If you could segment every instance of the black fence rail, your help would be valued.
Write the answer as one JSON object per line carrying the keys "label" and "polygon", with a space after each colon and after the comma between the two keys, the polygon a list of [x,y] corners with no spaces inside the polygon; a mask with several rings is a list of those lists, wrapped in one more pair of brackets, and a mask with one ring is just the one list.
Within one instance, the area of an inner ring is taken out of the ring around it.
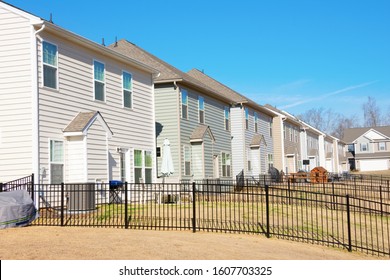
{"label": "black fence rail", "polygon": [[39,209],[40,216],[32,225],[55,226],[114,227],[119,228],[165,230],[167,229],[182,230],[257,234],[274,237],[343,248],[349,251],[357,251],[390,257],[390,207],[387,181],[359,180],[352,178],[343,180],[341,185],[334,181],[317,183],[294,181],[287,178],[277,182],[267,177],[255,179],[247,178],[238,184],[233,181],[207,180],[196,182],[184,182],[177,184],[130,184],[121,182],[76,184],[33,184],[27,180],[18,182],[3,184],[3,191],[10,191],[24,186],[30,193]]}
{"label": "black fence rail", "polygon": [[11,181],[4,183],[0,182],[0,192],[12,191],[15,190],[24,189],[28,191],[32,197],[33,201],[34,200],[33,196],[34,194],[34,174],[31,174],[31,175]]}

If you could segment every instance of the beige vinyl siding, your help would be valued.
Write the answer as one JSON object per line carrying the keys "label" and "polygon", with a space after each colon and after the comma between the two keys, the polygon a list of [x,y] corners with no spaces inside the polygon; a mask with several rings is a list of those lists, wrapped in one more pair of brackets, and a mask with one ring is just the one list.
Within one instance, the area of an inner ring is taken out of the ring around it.
{"label": "beige vinyl siding", "polygon": [[[45,40],[56,45],[58,49],[58,75],[59,89],[55,90],[42,87],[42,60],[41,43],[39,47],[38,54],[39,80],[40,132],[41,166],[48,165],[47,144],[47,138],[58,138],[63,137],[62,131],[79,112],[99,111],[114,135],[109,141],[109,150],[111,151],[112,161],[119,162],[119,155],[116,151],[116,147],[131,148],[154,151],[155,147],[154,140],[154,132],[155,126],[154,122],[152,78],[150,74],[116,60],[108,59],[107,57],[48,33],[42,32],[41,37]],[[106,68],[105,80],[106,84],[106,102],[93,101],[93,59],[103,62]],[[122,108],[122,70],[132,73],[133,77],[133,109]],[[115,164],[112,171],[112,179],[119,180],[119,164]],[[95,161],[90,156],[87,161]]]}
{"label": "beige vinyl siding", "polygon": [[165,138],[167,138],[170,142],[171,153],[175,172],[168,178],[176,182],[179,180],[181,167],[180,156],[182,151],[179,140],[179,128],[178,123],[180,115],[178,103],[179,102],[178,91],[174,89],[173,84],[167,84],[165,85],[155,85],[155,107],[156,129],[157,147],[161,147],[161,157],[157,159],[157,165],[158,167],[157,176],[161,176],[160,170],[161,170],[162,155],[163,155],[162,146]]}
{"label": "beige vinyl siding", "polygon": [[28,19],[1,8],[0,9],[0,113],[0,157],[1,161],[0,168],[0,181],[4,182],[26,176],[32,173],[32,103],[32,86],[31,51],[32,29]]}

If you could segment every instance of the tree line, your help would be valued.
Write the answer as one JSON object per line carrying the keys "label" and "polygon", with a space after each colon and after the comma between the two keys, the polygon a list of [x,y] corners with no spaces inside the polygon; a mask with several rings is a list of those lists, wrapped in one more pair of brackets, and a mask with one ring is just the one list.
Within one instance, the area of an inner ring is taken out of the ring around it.
{"label": "tree line", "polygon": [[349,117],[345,116],[344,115],[333,111],[333,109],[324,109],[323,107],[311,109],[297,116],[300,119],[312,126],[322,131],[339,139],[343,139],[345,129],[357,127],[371,127],[386,126],[390,125],[390,107],[387,112],[382,112],[380,108],[376,103],[376,99],[372,97],[368,97],[368,100],[362,105],[363,123],[359,122],[359,118],[356,114]]}

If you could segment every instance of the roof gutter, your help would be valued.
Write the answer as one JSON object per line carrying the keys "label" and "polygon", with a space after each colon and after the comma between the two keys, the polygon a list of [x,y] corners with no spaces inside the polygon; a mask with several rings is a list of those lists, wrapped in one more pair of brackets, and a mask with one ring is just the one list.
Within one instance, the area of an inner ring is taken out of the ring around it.
{"label": "roof gutter", "polygon": [[67,30],[53,24],[49,22],[45,21],[46,29],[48,31],[55,32],[56,35],[64,38],[77,44],[80,44],[86,47],[91,48],[99,52],[104,55],[108,55],[113,58],[121,60],[131,64],[140,69],[156,75],[158,75],[160,72],[156,69],[140,62],[136,60],[130,58],[117,52],[99,44]]}

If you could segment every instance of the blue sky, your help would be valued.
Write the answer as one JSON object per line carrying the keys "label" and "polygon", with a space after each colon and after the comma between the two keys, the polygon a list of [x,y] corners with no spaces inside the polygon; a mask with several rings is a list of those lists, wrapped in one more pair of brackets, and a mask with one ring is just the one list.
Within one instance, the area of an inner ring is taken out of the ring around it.
{"label": "blue sky", "polygon": [[268,103],[296,115],[313,108],[329,108],[346,116],[362,115],[361,105],[367,101],[368,96],[374,97],[383,113],[390,110],[390,0],[328,0],[324,1],[308,0],[259,0],[223,1],[201,0],[194,1],[162,0],[135,1],[129,0],[93,1],[5,0],[9,3],[48,20],[51,12],[55,24],[97,42],[101,42],[104,37],[106,44],[114,43],[115,37],[127,39],[185,72],[195,67],[262,105]]}

